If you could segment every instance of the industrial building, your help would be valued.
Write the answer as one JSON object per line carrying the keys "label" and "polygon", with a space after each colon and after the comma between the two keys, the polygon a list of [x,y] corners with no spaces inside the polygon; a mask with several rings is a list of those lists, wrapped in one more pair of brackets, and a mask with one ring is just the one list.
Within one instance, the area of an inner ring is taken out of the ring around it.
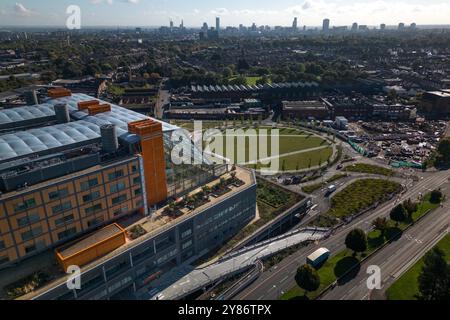
{"label": "industrial building", "polygon": [[[254,218],[256,210],[256,181],[252,172],[237,168],[237,181],[201,205],[172,213],[167,210],[176,200],[197,192],[200,187],[223,180],[218,178],[229,175],[227,165],[213,165],[198,152],[189,138],[172,141],[172,134],[183,135],[179,128],[84,94],[74,94],[64,89],[49,89],[48,98],[39,105],[0,110],[0,269],[11,267],[20,268],[20,261],[38,257],[41,252],[57,249],[52,263],[59,261],[61,274],[53,276],[58,280],[47,285],[43,298],[84,298],[95,294],[96,298],[109,298],[131,284],[135,290],[144,285],[141,280],[154,270],[162,273],[190,259],[197,258],[224,243]],[[83,279],[88,282],[81,291],[67,292],[67,286],[58,286],[59,281],[65,277],[64,271],[73,261],[78,262],[88,276]],[[188,143],[187,147],[194,150],[192,157],[200,158],[193,164],[174,165],[170,158],[172,149],[179,143]],[[137,239],[130,235],[138,225],[146,234]],[[112,284],[123,271],[124,276],[120,283]],[[97,288],[108,288],[100,295]],[[130,225],[129,220],[139,222]]]}
{"label": "industrial building", "polygon": [[423,93],[422,98],[420,104],[420,111],[424,113],[428,116],[432,118],[447,117],[450,115],[450,89],[446,89],[438,91],[432,91]]}
{"label": "industrial building", "polygon": [[306,120],[310,118],[313,118],[317,120],[324,120],[330,118],[330,113],[327,104],[322,101],[315,100],[311,101],[283,101],[282,114],[284,119],[301,119]]}

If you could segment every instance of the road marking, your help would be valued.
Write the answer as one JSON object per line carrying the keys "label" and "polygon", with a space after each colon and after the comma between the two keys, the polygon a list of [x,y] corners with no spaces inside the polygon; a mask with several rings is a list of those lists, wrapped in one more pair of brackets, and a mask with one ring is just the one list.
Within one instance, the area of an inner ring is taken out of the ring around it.
{"label": "road marking", "polygon": [[282,283],[288,279],[290,277],[288,276],[285,277],[279,282]]}

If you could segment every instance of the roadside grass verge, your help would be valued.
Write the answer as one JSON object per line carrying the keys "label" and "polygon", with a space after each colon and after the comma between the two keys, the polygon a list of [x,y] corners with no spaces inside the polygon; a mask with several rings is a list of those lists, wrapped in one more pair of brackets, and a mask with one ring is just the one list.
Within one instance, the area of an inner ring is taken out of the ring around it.
{"label": "roadside grass verge", "polygon": [[[395,282],[390,286],[386,292],[387,300],[417,300],[415,296],[419,294],[418,277],[421,271],[424,264],[423,258],[417,262],[405,273]],[[450,235],[446,235],[436,246],[443,250],[446,254],[447,262],[450,263]]]}

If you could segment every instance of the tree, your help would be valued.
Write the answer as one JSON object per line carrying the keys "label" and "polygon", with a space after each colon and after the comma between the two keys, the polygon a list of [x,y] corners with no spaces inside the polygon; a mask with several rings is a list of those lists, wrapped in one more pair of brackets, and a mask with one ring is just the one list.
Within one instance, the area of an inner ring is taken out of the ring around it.
{"label": "tree", "polygon": [[345,240],[345,243],[346,247],[354,252],[354,255],[359,252],[361,253],[367,250],[367,239],[366,235],[364,231],[360,229],[352,229],[354,230],[350,231]]}
{"label": "tree", "polygon": [[419,275],[418,280],[420,295],[417,297],[421,300],[450,300],[450,267],[446,261],[445,254],[442,250],[437,247],[425,255],[424,260],[424,265]]}
{"label": "tree", "polygon": [[441,191],[439,190],[433,190],[430,195],[430,202],[433,203],[440,203],[442,199],[443,195]]}
{"label": "tree", "polygon": [[295,280],[298,286],[308,292],[310,292],[314,291],[318,289],[320,285],[320,278],[317,272],[314,268],[307,264],[304,265],[298,268],[295,278]]}
{"label": "tree", "polygon": [[372,225],[375,229],[380,231],[383,236],[385,232],[388,227],[388,223],[386,218],[378,217],[372,223]]}
{"label": "tree", "polygon": [[412,201],[411,199],[407,199],[407,200],[403,202],[403,205],[405,209],[407,212],[408,216],[411,220],[412,217],[412,214],[416,212],[418,208],[418,204],[417,203]]}
{"label": "tree", "polygon": [[399,204],[391,210],[390,214],[390,218],[394,221],[395,221],[398,226],[398,223],[403,222],[407,219],[408,215],[406,210],[403,204]]}

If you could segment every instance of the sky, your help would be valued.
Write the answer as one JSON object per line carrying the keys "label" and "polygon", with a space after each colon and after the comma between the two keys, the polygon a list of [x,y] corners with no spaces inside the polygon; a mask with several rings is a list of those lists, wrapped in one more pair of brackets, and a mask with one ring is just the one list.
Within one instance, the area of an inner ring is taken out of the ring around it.
{"label": "sky", "polygon": [[397,25],[400,21],[409,24],[414,22],[419,25],[442,24],[450,24],[450,0],[276,0],[132,0],[15,0],[0,0],[0,26],[57,26],[64,27],[68,16],[65,11],[69,5],[78,5],[81,10],[81,26],[139,26],[144,27],[168,25],[171,18],[177,26],[184,19],[184,25],[190,27],[199,27],[203,22],[207,22],[212,27],[215,23],[215,17],[220,16],[222,26],[250,25],[254,22],[258,25],[276,25],[287,26],[291,25],[294,17],[298,17],[300,26],[320,26],[324,18],[330,18],[332,26],[345,25],[351,25],[354,21],[360,24],[377,25],[384,23],[390,25]]}

